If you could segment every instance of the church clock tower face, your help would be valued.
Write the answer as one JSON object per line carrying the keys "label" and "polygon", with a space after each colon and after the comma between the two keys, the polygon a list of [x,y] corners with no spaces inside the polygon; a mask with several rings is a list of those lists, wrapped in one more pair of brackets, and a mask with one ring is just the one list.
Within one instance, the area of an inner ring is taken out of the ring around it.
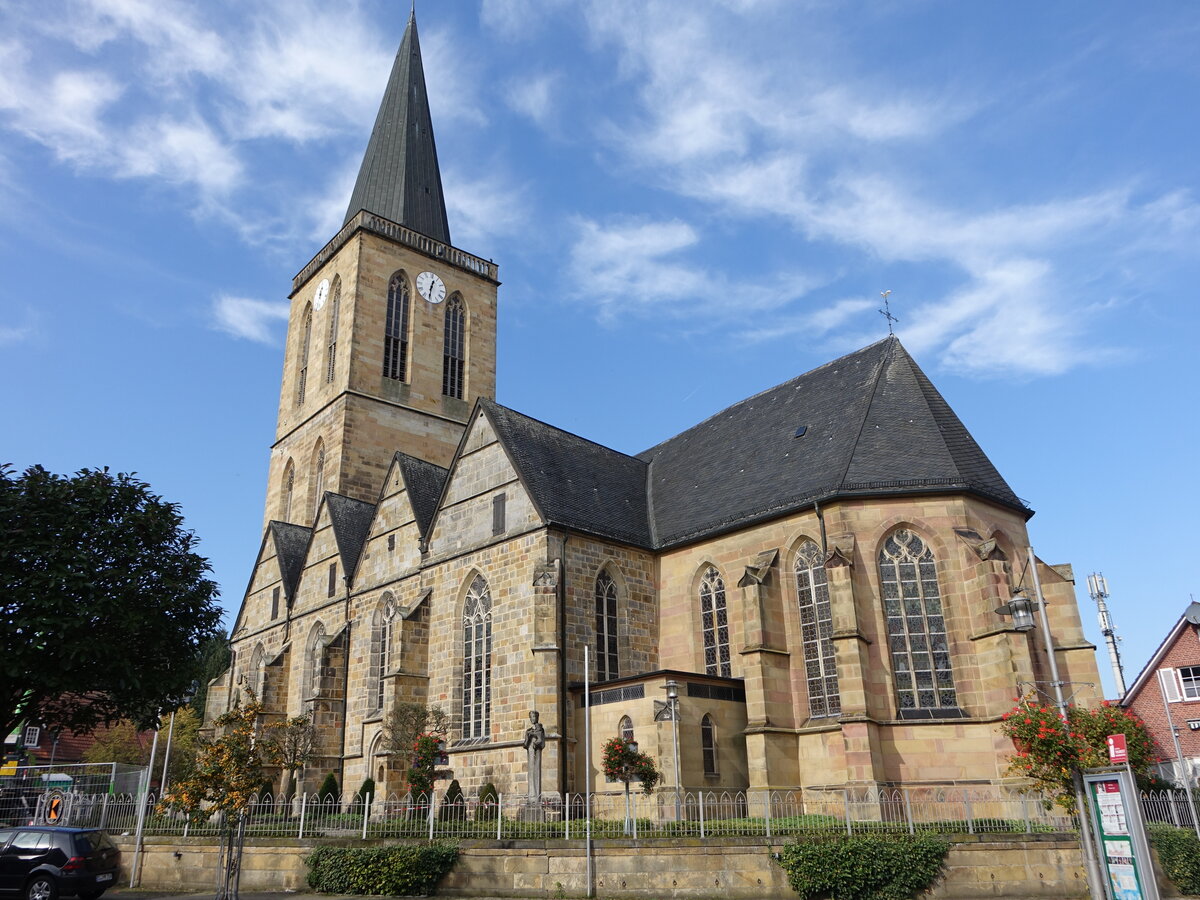
{"label": "church clock tower face", "polygon": [[435,304],[440,303],[444,300],[446,291],[444,283],[440,277],[429,271],[424,271],[417,276],[415,281],[416,287],[421,296],[429,302]]}

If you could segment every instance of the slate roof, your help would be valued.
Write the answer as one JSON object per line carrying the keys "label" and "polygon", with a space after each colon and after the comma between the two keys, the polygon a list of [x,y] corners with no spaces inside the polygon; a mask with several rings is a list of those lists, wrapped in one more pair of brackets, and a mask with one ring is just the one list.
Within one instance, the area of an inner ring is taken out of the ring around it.
{"label": "slate roof", "polygon": [[394,459],[398,466],[421,534],[425,535],[430,527],[443,488],[448,474],[447,470],[436,465],[401,452],[396,452]]}
{"label": "slate roof", "polygon": [[451,243],[414,13],[410,18],[392,69],[352,194],[345,219],[346,224],[361,210],[366,210],[447,244]]}
{"label": "slate roof", "polygon": [[972,492],[1031,515],[899,341],[892,336],[732,406],[675,437],[638,455],[650,464],[649,491],[658,548],[677,545],[838,496],[868,496],[956,490]]}
{"label": "slate roof", "polygon": [[642,461],[549,425],[481,397],[479,402],[508,452],[532,499],[546,522],[641,547],[652,547],[645,488],[646,466]]}
{"label": "slate roof", "polygon": [[355,571],[358,560],[368,535],[376,505],[331,492],[326,492],[324,501],[328,510],[342,564],[343,573],[351,577]]}
{"label": "slate roof", "polygon": [[294,595],[303,567],[309,541],[311,537],[312,528],[274,520],[269,523],[268,527],[273,537],[285,595],[290,600]]}
{"label": "slate roof", "polygon": [[545,521],[644,548],[663,550],[837,497],[881,496],[953,491],[967,491],[1031,515],[897,338],[889,337],[734,405],[634,458],[486,400],[480,400]]}

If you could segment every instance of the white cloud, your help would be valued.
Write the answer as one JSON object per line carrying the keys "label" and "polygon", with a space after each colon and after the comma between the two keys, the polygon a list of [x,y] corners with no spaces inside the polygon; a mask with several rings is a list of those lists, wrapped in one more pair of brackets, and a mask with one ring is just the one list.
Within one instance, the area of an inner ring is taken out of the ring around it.
{"label": "white cloud", "polygon": [[455,245],[466,248],[492,242],[495,238],[515,234],[526,224],[529,215],[522,188],[508,181],[503,174],[496,172],[477,178],[449,168],[444,173],[443,180],[447,213],[453,227],[452,236]]}
{"label": "white cloud", "polygon": [[267,301],[222,294],[213,302],[214,327],[235,337],[265,344],[276,344],[278,330],[273,327],[277,322],[287,322],[290,307],[286,301]]}
{"label": "white cloud", "polygon": [[543,74],[535,76],[528,76],[510,82],[506,92],[506,101],[513,110],[528,117],[539,125],[545,125],[553,113],[558,76],[553,74]]}
{"label": "white cloud", "polygon": [[802,296],[814,287],[815,279],[803,273],[781,273],[766,279],[730,279],[726,274],[682,258],[685,252],[699,247],[700,236],[692,226],[679,220],[659,221],[625,220],[603,225],[587,219],[578,221],[578,235],[570,254],[570,270],[580,300],[596,305],[601,321],[612,321],[624,315],[701,316],[710,324],[740,318],[748,312],[781,308]]}
{"label": "white cloud", "polygon": [[481,20],[486,28],[507,40],[513,40],[530,37],[538,31],[538,26],[548,15],[556,10],[569,7],[568,0],[483,0],[481,8]]}

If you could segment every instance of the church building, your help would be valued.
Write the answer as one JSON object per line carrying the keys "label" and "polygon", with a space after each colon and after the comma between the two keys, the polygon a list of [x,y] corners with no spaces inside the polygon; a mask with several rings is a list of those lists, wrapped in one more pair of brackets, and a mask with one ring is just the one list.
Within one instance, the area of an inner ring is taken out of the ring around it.
{"label": "church building", "polygon": [[[381,730],[388,711],[405,701],[441,707],[449,716],[448,767],[469,795],[489,781],[505,794],[527,794],[524,736],[533,709],[547,730],[541,781],[545,793],[613,790],[598,767],[601,745],[613,735],[633,736],[664,773],[663,786],[693,789],[821,789],[1000,782],[1011,749],[996,727],[1023,684],[1050,681],[1039,629],[1024,634],[998,612],[1022,578],[1031,515],[898,339],[891,336],[736,404],[637,455],[627,455],[502,406],[495,399],[499,268],[452,245],[414,17],[409,19],[341,229],[294,278],[261,548],[231,635],[233,662],[208,690],[208,720],[255,692],[273,719],[311,713],[319,741],[303,782],[310,791],[328,771],[349,791],[371,776],[381,795],[405,790],[405,769],[386,753]],[[1063,680],[1099,685],[1093,646],[1083,637],[1070,566],[1038,564]],[[590,770],[585,745],[584,681],[591,686]]]}

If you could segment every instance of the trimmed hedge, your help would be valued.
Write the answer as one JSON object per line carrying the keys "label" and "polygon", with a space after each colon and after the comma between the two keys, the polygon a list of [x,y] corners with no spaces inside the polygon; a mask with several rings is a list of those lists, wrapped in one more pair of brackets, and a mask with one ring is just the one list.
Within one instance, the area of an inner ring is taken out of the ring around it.
{"label": "trimmed hedge", "polygon": [[907,900],[929,889],[939,876],[949,849],[949,842],[932,835],[920,834],[899,836],[867,835],[822,838],[789,844],[774,857],[787,874],[791,886],[803,899],[832,897],[838,900]]}
{"label": "trimmed hedge", "polygon": [[1164,873],[1184,895],[1200,894],[1200,842],[1193,829],[1176,827],[1164,824],[1148,824],[1147,829],[1149,841],[1157,852]]}
{"label": "trimmed hedge", "polygon": [[368,848],[354,848],[326,846],[317,849],[305,859],[309,869],[307,883],[314,889],[322,893],[398,896],[415,896],[432,894],[438,882],[452,868],[458,857],[458,846],[452,843],[440,841],[421,845],[396,845]]}

